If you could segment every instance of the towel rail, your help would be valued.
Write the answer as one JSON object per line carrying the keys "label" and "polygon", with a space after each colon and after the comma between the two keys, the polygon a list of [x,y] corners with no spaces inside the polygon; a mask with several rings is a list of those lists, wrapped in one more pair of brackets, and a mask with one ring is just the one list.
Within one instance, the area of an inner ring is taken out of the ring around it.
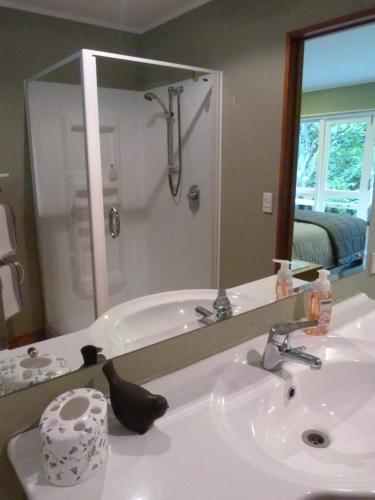
{"label": "towel rail", "polygon": [[[0,181],[7,180],[10,176],[10,174],[8,173],[0,173]],[[0,185],[0,192],[2,192],[2,189]]]}

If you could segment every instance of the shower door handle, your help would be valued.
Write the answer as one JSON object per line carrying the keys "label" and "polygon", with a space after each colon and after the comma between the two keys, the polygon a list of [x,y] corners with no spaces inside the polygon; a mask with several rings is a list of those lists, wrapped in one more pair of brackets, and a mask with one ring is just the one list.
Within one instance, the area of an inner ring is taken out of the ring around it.
{"label": "shower door handle", "polygon": [[120,233],[120,213],[118,209],[112,206],[109,210],[109,228],[111,237],[114,239],[118,237]]}

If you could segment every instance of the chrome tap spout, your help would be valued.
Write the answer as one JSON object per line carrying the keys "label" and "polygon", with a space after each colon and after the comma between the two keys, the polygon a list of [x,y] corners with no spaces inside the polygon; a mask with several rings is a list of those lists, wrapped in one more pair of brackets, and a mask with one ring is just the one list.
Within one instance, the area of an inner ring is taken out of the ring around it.
{"label": "chrome tap spout", "polygon": [[304,352],[304,347],[295,348],[291,348],[289,344],[289,334],[296,330],[313,326],[317,326],[318,322],[316,321],[301,321],[303,322],[285,323],[276,324],[271,327],[262,359],[262,367],[271,371],[280,368],[283,363],[287,361],[291,361],[307,365],[312,369],[320,369],[322,366],[322,360],[316,356]]}

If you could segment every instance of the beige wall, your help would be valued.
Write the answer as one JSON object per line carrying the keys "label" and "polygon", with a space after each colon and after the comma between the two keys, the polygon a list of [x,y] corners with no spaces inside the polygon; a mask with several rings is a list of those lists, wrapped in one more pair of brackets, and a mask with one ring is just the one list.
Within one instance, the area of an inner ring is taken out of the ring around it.
{"label": "beige wall", "polygon": [[8,202],[13,208],[16,220],[19,251],[16,258],[25,266],[25,281],[22,288],[24,300],[23,311],[8,322],[10,336],[36,330],[44,325],[41,291],[40,272],[38,262],[28,146],[27,147],[23,86],[23,80],[81,48],[87,48],[138,55],[139,51],[140,36],[39,15],[4,8],[0,8],[0,164],[0,172],[10,172],[11,178],[1,184],[0,202]]}
{"label": "beige wall", "polygon": [[[284,68],[284,54],[286,33],[296,29],[364,9],[375,7],[375,2],[367,0],[251,0],[214,0],[200,8],[149,32],[143,38],[144,54],[148,57],[224,70],[223,163],[222,190],[222,204],[221,279],[224,286],[232,286],[271,274],[275,247],[276,207],[273,215],[262,214],[261,207],[263,191],[277,193],[280,150]],[[275,208],[278,200],[276,195],[274,201]]]}

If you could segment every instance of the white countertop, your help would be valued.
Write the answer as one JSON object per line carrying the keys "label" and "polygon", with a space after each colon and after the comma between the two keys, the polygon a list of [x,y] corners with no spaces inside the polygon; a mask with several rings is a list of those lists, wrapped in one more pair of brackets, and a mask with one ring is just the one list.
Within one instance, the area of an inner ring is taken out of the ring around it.
{"label": "white countertop", "polygon": [[[35,344],[40,354],[45,353],[51,353],[63,357],[68,361],[71,371],[75,371],[81,367],[83,363],[83,359],[80,350],[84,346],[88,344],[92,344],[103,348],[103,354],[109,359],[161,340],[165,340],[166,336],[160,339],[154,337],[148,342],[144,340],[138,344],[135,343],[123,346],[116,345],[108,339],[93,337],[89,328],[83,330],[55,337],[36,343]],[[240,293],[245,296],[248,295],[251,300],[251,308],[249,305],[249,310],[266,305],[275,301],[275,296],[276,274],[262,279],[231,288],[231,291]],[[25,354],[30,346],[25,346],[9,350],[7,349],[0,351],[0,360],[4,360],[19,354]],[[293,278],[294,288],[304,284],[307,282]]]}
{"label": "white countertop", "polygon": [[[85,482],[72,487],[60,488],[49,485],[40,471],[39,433],[36,428],[12,439],[9,444],[8,455],[29,498],[33,500],[80,500],[84,498],[95,500],[234,500],[252,499],[257,500],[306,500],[314,498],[323,500],[324,496],[312,496],[313,492],[319,491],[319,484],[313,480],[308,483],[294,480],[293,474],[281,476],[258,466],[242,453],[238,453],[236,447],[224,433],[213,416],[212,400],[218,378],[235,363],[243,375],[240,386],[231,388],[234,395],[259,379],[274,376],[255,365],[250,367],[247,362],[249,350],[259,356],[263,351],[266,338],[262,336],[159,379],[145,385],[149,390],[164,395],[169,401],[170,409],[145,435],[140,436],[126,430],[111,417],[109,422],[110,448],[107,463],[98,473]],[[360,294],[335,306],[332,328],[338,336],[355,337],[361,334],[366,341],[372,340],[368,332],[374,321],[374,302]],[[308,338],[302,333],[296,333],[296,345],[302,341],[310,351],[323,340],[319,337]]]}
{"label": "white countertop", "polygon": [[92,341],[87,330],[86,329],[68,334],[54,337],[32,344],[12,349],[7,349],[0,351],[0,360],[4,360],[18,355],[27,353],[28,348],[32,346],[36,347],[39,353],[52,353],[63,357],[67,360],[72,371],[78,369],[83,363],[83,359],[80,350],[82,346],[92,343]]}

